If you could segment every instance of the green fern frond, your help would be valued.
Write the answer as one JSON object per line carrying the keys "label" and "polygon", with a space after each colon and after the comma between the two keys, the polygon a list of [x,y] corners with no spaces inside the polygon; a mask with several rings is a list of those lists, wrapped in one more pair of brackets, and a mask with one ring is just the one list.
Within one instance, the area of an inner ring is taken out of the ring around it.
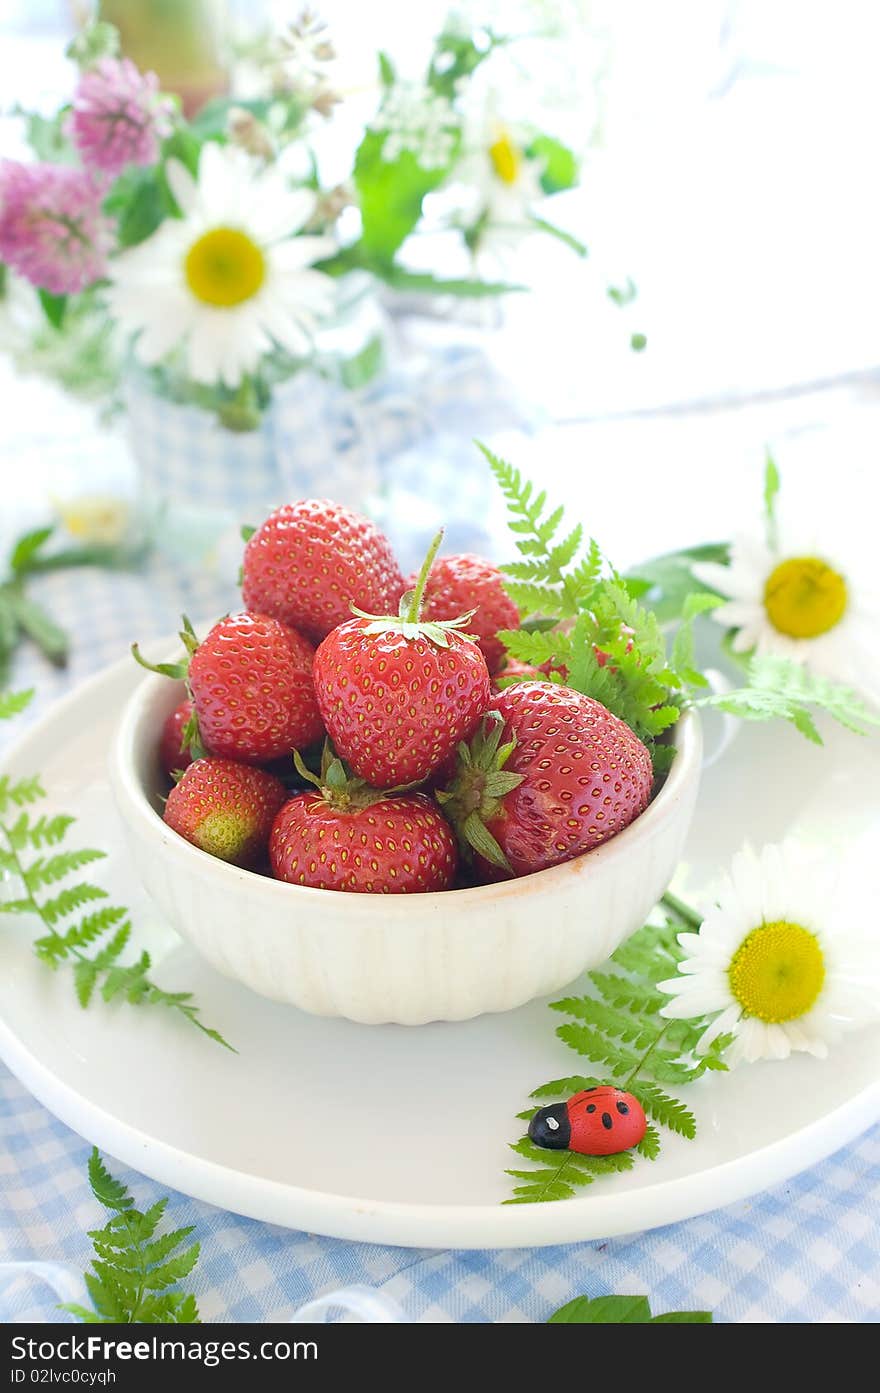
{"label": "green fern frond", "polygon": [[8,720],[22,713],[30,703],[34,695],[34,689],[30,689],[19,692],[0,692],[0,720]]}
{"label": "green fern frond", "polygon": [[35,776],[19,780],[13,783],[9,780],[8,776],[0,776],[0,816],[5,815],[10,806],[21,808],[33,803],[46,796],[39,777]]}
{"label": "green fern frond", "polygon": [[[51,899],[42,902],[40,908],[41,914],[45,922],[52,926],[56,925],[61,919],[88,903],[107,898],[107,892],[97,886],[84,882],[64,889]],[[73,935],[73,930],[62,939],[68,947],[92,941],[88,938],[82,939]],[[96,916],[91,916],[97,926]],[[107,927],[102,922],[100,927]]]}
{"label": "green fern frond", "polygon": [[584,528],[579,522],[562,537],[557,536],[565,514],[561,505],[546,513],[547,500],[546,491],[535,492],[532,484],[523,478],[519,470],[480,444],[481,449],[505,497],[510,515],[509,525],[521,557],[526,558],[525,568],[520,560],[502,568],[505,576],[510,575],[509,592],[523,614],[546,613],[571,618],[585,607],[604,564],[597,543],[590,539],[585,555],[578,559],[584,539]]}
{"label": "green fern frond", "polygon": [[200,1319],[194,1295],[171,1289],[191,1273],[199,1257],[199,1243],[182,1248],[194,1230],[190,1225],[154,1238],[168,1201],[164,1198],[144,1213],[137,1210],[128,1188],[110,1174],[95,1147],[89,1161],[89,1179],[93,1194],[100,1204],[111,1211],[111,1217],[103,1228],[90,1231],[94,1252],[91,1271],[85,1274],[85,1282],[94,1307],[93,1311],[71,1302],[60,1307],[86,1323],[195,1323]]}
{"label": "green fern frond", "polygon": [[27,889],[33,893],[37,889],[56,883],[86,865],[105,858],[106,853],[96,849],[81,849],[74,851],[62,852],[48,858],[39,857],[26,868],[23,878]]}
{"label": "green fern frond", "polygon": [[[33,943],[37,958],[49,968],[71,967],[77,1000],[87,1008],[99,987],[105,1001],[119,994],[133,1005],[146,1004],[174,1011],[214,1041],[231,1048],[219,1032],[204,1025],[190,993],[167,993],[149,978],[150,959],[146,953],[127,967],[118,961],[132,933],[127,909],[106,905],[71,925],[68,918],[88,904],[109,898],[105,889],[85,881],[64,886],[54,894],[45,897],[41,892],[73,876],[80,869],[106,856],[102,850],[88,848],[62,849],[50,854],[30,854],[61,846],[75,819],[66,814],[31,816],[25,806],[46,796],[38,776],[14,781],[0,775],[0,820],[11,808],[17,811],[13,821],[0,821],[0,874],[20,883],[26,894],[0,899],[0,915],[17,914],[32,915],[46,930]],[[11,697],[0,696],[0,719],[15,714],[27,704],[27,694]]]}
{"label": "green fern frond", "polygon": [[529,1097],[540,1099],[568,1097],[572,1094],[600,1085],[601,1081],[598,1077],[578,1075],[563,1078],[550,1081],[533,1090]]}

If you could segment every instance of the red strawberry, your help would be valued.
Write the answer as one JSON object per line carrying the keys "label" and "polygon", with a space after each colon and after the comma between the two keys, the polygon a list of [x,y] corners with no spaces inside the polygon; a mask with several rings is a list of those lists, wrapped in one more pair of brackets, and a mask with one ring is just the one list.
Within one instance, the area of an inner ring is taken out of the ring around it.
{"label": "red strawberry", "polygon": [[387,798],[361,781],[348,779],[340,760],[326,760],[321,780],[313,778],[298,760],[299,771],[318,785],[320,791],[300,793],[287,802],[274,820],[269,847],[272,870],[276,878],[296,884],[338,891],[378,894],[414,893],[449,889],[458,864],[455,837],[436,805],[422,793]]}
{"label": "red strawberry", "polygon": [[504,663],[506,651],[497,634],[500,630],[517,629],[520,622],[518,609],[506,592],[501,572],[488,560],[474,554],[460,554],[440,558],[433,564],[425,589],[421,616],[427,620],[451,620],[468,611],[474,612],[466,631],[476,638],[485,658],[490,674],[497,673]]}
{"label": "red strawberry", "polygon": [[419,607],[426,576],[439,543],[439,535],[422,569],[416,589],[402,599],[400,619],[359,616],[339,626],[321,644],[315,657],[314,676],[319,708],[336,749],[358,774],[376,787],[395,787],[423,781],[447,759],[460,741],[470,736],[488,705],[490,694],[488,667],[476,643],[461,633],[470,616],[441,623],[419,620]]}
{"label": "red strawberry", "polygon": [[465,759],[460,759],[456,779],[438,798],[464,841],[491,865],[490,878],[502,871],[519,877],[579,856],[620,832],[644,810],[650,797],[653,777],[650,753],[631,729],[594,699],[558,684],[526,682],[501,691]]}
{"label": "red strawberry", "polygon": [[509,657],[501,670],[494,677],[492,687],[493,693],[525,681],[533,681],[550,680],[550,672],[558,672],[563,679],[567,676],[567,671],[563,668],[552,668],[552,660],[539,667]]}
{"label": "red strawberry", "polygon": [[163,819],[178,834],[212,856],[242,866],[252,866],[264,855],[275,816],[288,795],[281,782],[263,771],[222,758],[206,757],[192,763],[168,795]]}
{"label": "red strawberry", "polygon": [[312,672],[314,651],[310,643],[297,632],[273,618],[245,613],[224,618],[213,627],[203,642],[199,643],[187,619],[180,635],[190,657],[180,664],[146,664],[134,646],[134,655],[142,665],[169,676],[187,679],[198,727],[184,736],[196,755],[206,752],[259,765],[314,743],[325,733],[316,702]]}
{"label": "red strawberry", "polygon": [[304,500],[276,509],[246,543],[243,567],[243,598],[248,609],[268,614],[300,630],[316,643],[351,615],[352,605],[380,614],[398,605],[405,584],[389,542],[371,521],[340,505],[327,500]]}
{"label": "red strawberry", "polygon": [[163,724],[159,747],[159,758],[162,769],[170,777],[187,767],[192,761],[193,757],[188,745],[184,743],[184,732],[192,716],[193,710],[192,702],[187,698],[170,713]]}
{"label": "red strawberry", "polygon": [[316,742],[324,733],[317,705],[312,674],[314,648],[295,630],[267,616],[243,614],[226,618],[216,625],[197,649],[190,662],[189,681],[202,738],[213,753],[261,764]]}

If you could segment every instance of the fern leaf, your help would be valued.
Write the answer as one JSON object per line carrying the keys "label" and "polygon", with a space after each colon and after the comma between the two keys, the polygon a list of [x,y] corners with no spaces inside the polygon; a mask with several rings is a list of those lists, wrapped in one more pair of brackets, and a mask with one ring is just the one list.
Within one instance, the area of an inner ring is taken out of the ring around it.
{"label": "fern leaf", "polygon": [[646,1022],[630,1013],[621,1012],[591,997],[585,996],[578,998],[568,998],[558,1002],[550,1003],[552,1009],[560,1011],[597,1028],[610,1038],[619,1040],[623,1044],[629,1044],[638,1050],[645,1050],[657,1040],[663,1023]]}
{"label": "fern leaf", "polygon": [[94,962],[90,960],[83,960],[75,962],[73,970],[73,976],[75,992],[80,1005],[83,1009],[87,1008],[93,995],[98,976],[98,970]]}
{"label": "fern leaf", "polygon": [[651,1118],[675,1133],[691,1139],[696,1135],[696,1121],[689,1109],[679,1100],[667,1094],[655,1084],[645,1080],[630,1082],[629,1088]]}
{"label": "fern leaf", "polygon": [[[85,882],[65,889],[53,898],[43,902],[40,907],[41,917],[50,925],[54,926],[60,920],[88,903],[107,898],[107,892],[96,886]],[[67,944],[89,942],[89,938],[73,937],[69,935],[64,939]],[[89,916],[93,920],[98,920],[101,916]],[[124,914],[125,910],[118,913]]]}
{"label": "fern leaf", "polygon": [[164,1262],[194,1231],[194,1226],[188,1226],[170,1232],[152,1242],[147,1243],[142,1250],[142,1260],[149,1267]]}
{"label": "fern leaf", "polygon": [[147,1290],[154,1291],[160,1291],[184,1279],[193,1269],[198,1259],[200,1251],[200,1245],[195,1243],[181,1255],[172,1258],[162,1266],[150,1272],[145,1284]]}
{"label": "fern leaf", "polygon": [[21,808],[33,803],[46,796],[38,775],[22,779],[12,783],[6,775],[0,779],[0,815],[5,814],[10,806]]}
{"label": "fern leaf", "polygon": [[645,1134],[636,1149],[639,1153],[647,1159],[652,1160],[656,1159],[660,1151],[660,1139],[658,1131],[653,1125],[649,1123],[646,1128]]}
{"label": "fern leaf", "polygon": [[618,1046],[614,1041],[608,1039],[596,1029],[588,1026],[571,1024],[567,1024],[557,1028],[556,1035],[578,1053],[587,1057],[592,1062],[605,1065],[614,1078],[620,1078],[639,1066],[639,1061],[636,1056]]}
{"label": "fern leaf", "polygon": [[117,1323],[124,1321],[125,1317],[125,1308],[118,1295],[112,1288],[104,1285],[97,1276],[86,1272],[84,1279],[91,1298],[102,1321]]}
{"label": "fern leaf", "polygon": [[554,1080],[540,1086],[528,1096],[538,1099],[567,1097],[573,1094],[599,1085],[601,1080],[592,1076],[582,1076],[578,1075]]}
{"label": "fern leaf", "polygon": [[8,720],[24,711],[30,703],[34,695],[34,689],[29,689],[13,693],[9,692],[0,692],[0,720]]}
{"label": "fern leaf", "polygon": [[119,1212],[133,1208],[133,1200],[125,1185],[111,1176],[104,1164],[97,1147],[93,1147],[88,1164],[88,1175],[90,1186],[95,1197],[105,1208]]}
{"label": "fern leaf", "polygon": [[648,985],[641,982],[633,981],[619,973],[590,972],[589,979],[602,998],[612,1007],[643,1013],[656,1013],[668,999]]}
{"label": "fern leaf", "polygon": [[105,857],[106,853],[95,849],[82,849],[74,851],[62,852],[48,858],[39,857],[25,869],[23,878],[27,888],[32,891],[63,879],[68,875],[88,864]]}
{"label": "fern leaf", "polygon": [[46,846],[55,845],[62,841],[67,830],[75,820],[72,816],[62,814],[49,818],[42,816],[32,823],[26,813],[22,815],[12,826],[6,829],[9,841],[17,851],[29,846],[36,851]]}

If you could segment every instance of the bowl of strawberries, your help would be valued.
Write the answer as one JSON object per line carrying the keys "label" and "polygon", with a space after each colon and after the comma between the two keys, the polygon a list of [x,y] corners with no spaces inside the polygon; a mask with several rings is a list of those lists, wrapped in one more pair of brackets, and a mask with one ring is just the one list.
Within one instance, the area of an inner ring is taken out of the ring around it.
{"label": "bowl of strawberries", "polygon": [[246,542],[243,570],[243,610],[220,620],[201,640],[185,621],[182,660],[153,664],[124,709],[111,758],[112,788],[139,876],[169,922],[217,969],[262,995],[314,1013],[368,1023],[419,1024],[508,1010],[560,988],[608,957],[643,921],[671,878],[691,820],[700,776],[701,736],[696,714],[684,714],[674,728],[674,747],[662,780],[655,779],[651,754],[630,726],[595,699],[566,685],[564,673],[508,664],[500,635],[520,624],[498,568],[475,556],[438,557],[439,535],[417,576],[404,579],[387,540],[369,520],[325,500],[304,500],[275,510]]}

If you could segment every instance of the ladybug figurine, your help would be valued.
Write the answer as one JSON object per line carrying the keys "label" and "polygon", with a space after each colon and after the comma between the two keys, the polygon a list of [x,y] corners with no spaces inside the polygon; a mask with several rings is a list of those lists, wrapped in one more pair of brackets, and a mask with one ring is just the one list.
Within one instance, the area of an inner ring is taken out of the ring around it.
{"label": "ladybug figurine", "polygon": [[643,1108],[634,1096],[613,1086],[607,1085],[590,1088],[573,1095],[567,1102],[539,1109],[530,1121],[528,1135],[532,1142],[541,1148],[567,1150],[585,1155],[605,1156],[625,1151],[637,1145],[645,1135],[647,1123]]}

